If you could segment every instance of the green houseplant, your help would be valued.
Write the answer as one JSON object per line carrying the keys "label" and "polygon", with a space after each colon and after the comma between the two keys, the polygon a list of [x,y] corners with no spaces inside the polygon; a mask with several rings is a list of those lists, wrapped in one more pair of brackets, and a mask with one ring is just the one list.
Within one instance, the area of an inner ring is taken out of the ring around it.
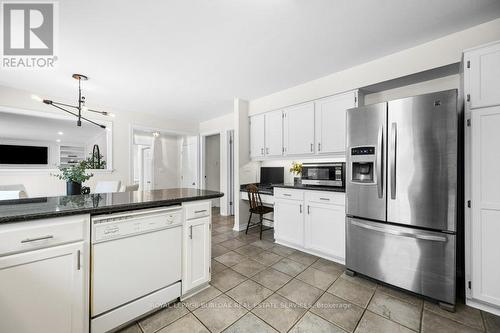
{"label": "green houseplant", "polygon": [[67,195],[72,195],[81,194],[82,183],[90,179],[94,175],[91,173],[86,173],[86,171],[88,164],[87,160],[84,160],[75,165],[68,167],[63,168],[59,167],[60,174],[54,174],[56,178],[66,181],[66,185]]}
{"label": "green houseplant", "polygon": [[292,162],[292,165],[289,171],[297,176],[298,177],[294,177],[294,184],[297,185],[300,183],[300,178],[303,167],[302,163],[298,162]]}

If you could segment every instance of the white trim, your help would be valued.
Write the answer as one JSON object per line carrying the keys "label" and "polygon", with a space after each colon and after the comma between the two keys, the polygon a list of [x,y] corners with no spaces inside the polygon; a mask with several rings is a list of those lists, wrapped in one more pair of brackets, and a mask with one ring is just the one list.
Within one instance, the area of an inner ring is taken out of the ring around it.
{"label": "white trim", "polygon": [[467,298],[466,301],[466,305],[491,313],[495,315],[500,316],[500,309],[497,307],[475,300]]}
{"label": "white trim", "polygon": [[276,239],[275,242],[277,244],[292,248],[306,253],[314,255],[318,257],[333,261],[340,264],[345,265],[345,260],[337,258],[338,257],[328,256],[323,253],[315,251],[310,250],[293,244],[287,242],[282,240]]}

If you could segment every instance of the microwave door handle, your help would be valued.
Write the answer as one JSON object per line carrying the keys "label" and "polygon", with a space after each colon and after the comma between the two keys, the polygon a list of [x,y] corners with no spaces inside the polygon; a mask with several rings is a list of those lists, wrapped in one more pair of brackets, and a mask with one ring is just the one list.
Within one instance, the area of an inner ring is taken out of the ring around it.
{"label": "microwave door handle", "polygon": [[378,137],[377,158],[376,164],[377,178],[377,182],[378,196],[379,198],[383,198],[383,174],[382,170],[383,148],[383,126],[379,127]]}
{"label": "microwave door handle", "polygon": [[390,185],[391,189],[391,199],[396,199],[396,160],[397,154],[396,156],[397,146],[397,124],[392,122],[391,127],[391,148],[390,161],[391,183]]}

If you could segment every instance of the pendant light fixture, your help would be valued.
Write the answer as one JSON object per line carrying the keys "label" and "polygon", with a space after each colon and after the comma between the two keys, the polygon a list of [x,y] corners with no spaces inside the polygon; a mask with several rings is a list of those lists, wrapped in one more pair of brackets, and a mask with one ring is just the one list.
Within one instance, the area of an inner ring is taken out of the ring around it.
{"label": "pendant light fixture", "polygon": [[[89,80],[87,76],[80,74],[73,74],[72,77],[78,81],[78,103],[76,106],[45,99],[42,100],[44,104],[50,105],[58,109],[77,117],[77,126],[81,126],[83,120],[100,127],[104,129],[107,127],[97,123],[83,116],[82,113],[87,111],[99,114],[106,116],[114,116],[113,114],[105,111],[101,111],[89,109],[85,106],[85,98],[86,97],[82,96],[81,81]],[[65,109],[70,108],[75,109],[75,112]]]}

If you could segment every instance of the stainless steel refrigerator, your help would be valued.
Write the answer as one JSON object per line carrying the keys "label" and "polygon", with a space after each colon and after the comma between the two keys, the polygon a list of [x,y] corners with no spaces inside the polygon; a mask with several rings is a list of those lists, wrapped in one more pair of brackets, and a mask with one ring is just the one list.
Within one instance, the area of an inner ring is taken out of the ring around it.
{"label": "stainless steel refrigerator", "polygon": [[456,241],[457,219],[458,132],[457,90],[450,90],[349,109],[347,113],[346,219],[346,265],[349,272],[356,272],[404,289],[436,299],[444,305],[454,306],[456,297]]}

